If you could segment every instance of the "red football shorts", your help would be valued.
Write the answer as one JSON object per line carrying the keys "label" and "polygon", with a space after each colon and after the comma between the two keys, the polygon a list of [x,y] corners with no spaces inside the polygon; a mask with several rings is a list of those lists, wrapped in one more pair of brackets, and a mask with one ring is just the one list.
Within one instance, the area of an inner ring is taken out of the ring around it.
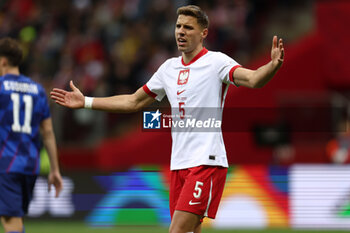
{"label": "red football shorts", "polygon": [[185,169],[171,171],[170,195],[169,199],[171,219],[172,218],[175,210],[187,211],[204,217],[215,218],[226,180],[227,168],[216,166],[209,166],[203,165],[201,166]]}

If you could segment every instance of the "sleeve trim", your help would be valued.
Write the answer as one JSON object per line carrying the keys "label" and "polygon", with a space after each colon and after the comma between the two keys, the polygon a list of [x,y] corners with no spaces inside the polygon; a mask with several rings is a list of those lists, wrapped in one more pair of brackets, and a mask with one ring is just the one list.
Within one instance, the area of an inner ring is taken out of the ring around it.
{"label": "sleeve trim", "polygon": [[236,69],[243,66],[239,65],[235,65],[237,66],[232,67],[229,73],[229,78],[231,82],[234,82],[234,79],[233,74]]}
{"label": "sleeve trim", "polygon": [[157,96],[157,94],[156,94],[151,91],[150,90],[147,86],[146,84],[144,85],[143,86],[143,90],[150,96],[154,98],[158,97]]}

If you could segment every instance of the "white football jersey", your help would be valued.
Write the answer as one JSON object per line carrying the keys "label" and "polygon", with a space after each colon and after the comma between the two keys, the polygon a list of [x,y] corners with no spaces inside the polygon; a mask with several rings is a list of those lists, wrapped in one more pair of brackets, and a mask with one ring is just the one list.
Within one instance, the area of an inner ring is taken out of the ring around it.
{"label": "white football jersey", "polygon": [[[219,129],[212,131],[210,127],[216,126],[217,120],[221,121],[223,105],[229,84],[233,84],[233,73],[236,68],[240,66],[235,60],[220,52],[214,52],[204,49],[192,59],[192,61],[185,65],[181,56],[169,59],[163,63],[149,81],[142,87],[147,93],[160,102],[166,94],[171,106],[173,116],[177,115],[183,120],[188,122],[183,124],[185,130],[179,130],[172,125],[172,143],[171,170],[183,169],[203,165],[208,165],[228,167],[227,157],[220,125]],[[212,110],[219,113],[214,118],[211,114]],[[203,118],[200,124],[192,117],[199,118]],[[206,122],[209,128],[204,127]]]}

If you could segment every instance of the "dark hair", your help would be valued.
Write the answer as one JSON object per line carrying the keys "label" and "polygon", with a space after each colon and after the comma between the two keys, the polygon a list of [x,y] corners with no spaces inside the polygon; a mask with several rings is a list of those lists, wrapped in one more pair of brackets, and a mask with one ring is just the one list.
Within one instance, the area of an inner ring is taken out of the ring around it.
{"label": "dark hair", "polygon": [[21,62],[23,54],[22,49],[18,41],[8,37],[0,39],[0,56],[3,56],[7,58],[10,66],[19,66],[19,65]]}
{"label": "dark hair", "polygon": [[196,18],[199,25],[203,28],[208,28],[209,26],[209,20],[207,15],[200,7],[193,5],[187,5],[189,6],[185,6],[178,8],[177,13],[178,17],[180,15],[192,16]]}

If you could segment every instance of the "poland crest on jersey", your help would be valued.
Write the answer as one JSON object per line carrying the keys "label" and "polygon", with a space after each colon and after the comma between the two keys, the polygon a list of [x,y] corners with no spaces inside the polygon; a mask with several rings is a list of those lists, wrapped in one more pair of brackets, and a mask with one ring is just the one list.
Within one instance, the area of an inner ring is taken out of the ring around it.
{"label": "poland crest on jersey", "polygon": [[188,81],[189,75],[189,71],[191,70],[187,69],[185,70],[181,70],[179,73],[178,80],[177,84],[179,85],[183,85],[187,83]]}

